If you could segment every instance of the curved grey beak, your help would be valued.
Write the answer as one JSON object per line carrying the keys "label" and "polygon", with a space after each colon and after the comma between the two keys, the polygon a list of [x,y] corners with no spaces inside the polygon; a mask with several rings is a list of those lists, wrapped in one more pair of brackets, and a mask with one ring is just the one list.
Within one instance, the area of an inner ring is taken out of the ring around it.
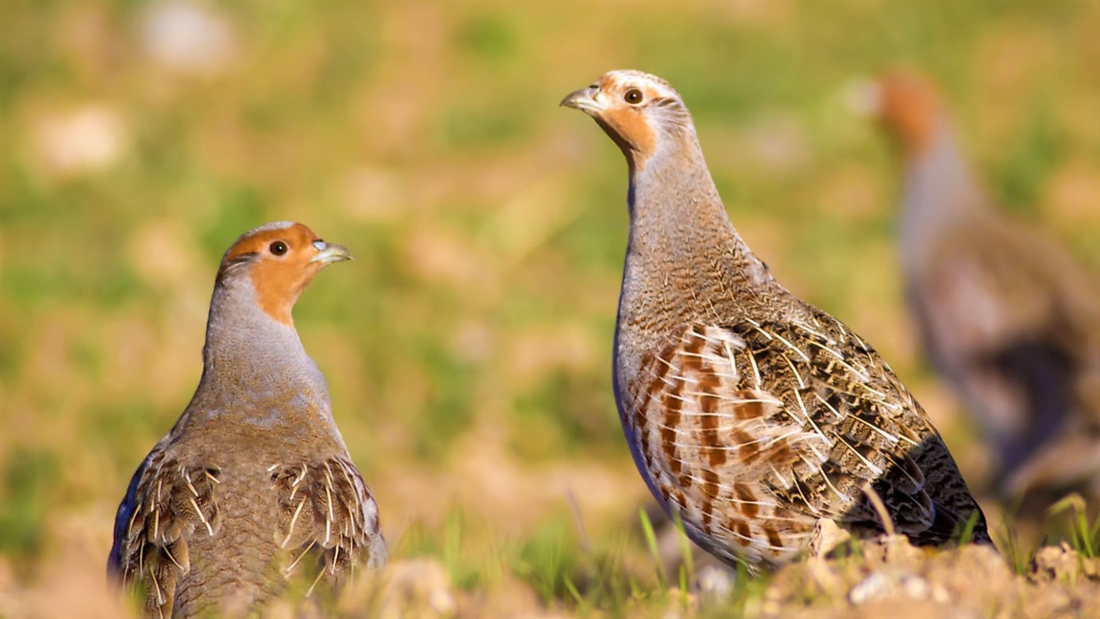
{"label": "curved grey beak", "polygon": [[600,91],[597,85],[594,84],[586,88],[575,91],[566,96],[560,103],[560,106],[575,108],[591,115],[604,111],[605,107],[597,101],[596,97]]}
{"label": "curved grey beak", "polygon": [[313,242],[313,246],[319,251],[310,261],[310,263],[319,262],[325,265],[341,261],[353,260],[353,257],[349,250],[343,246],[319,240]]}

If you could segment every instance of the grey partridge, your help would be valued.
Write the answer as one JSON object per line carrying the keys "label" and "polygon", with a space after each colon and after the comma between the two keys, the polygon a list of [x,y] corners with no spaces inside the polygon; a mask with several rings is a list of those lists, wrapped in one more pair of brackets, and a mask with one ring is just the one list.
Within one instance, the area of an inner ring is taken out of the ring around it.
{"label": "grey partridge", "polygon": [[690,113],[678,93],[663,79],[637,71],[610,71],[592,85],[568,95],[561,104],[590,114],[626,156],[629,172],[627,203],[630,225],[614,347],[613,380],[621,420],[636,466],[664,510],[678,513],[691,540],[730,564],[775,566],[791,561],[805,549],[819,521],[829,520],[864,537],[891,529],[924,546],[949,542],[970,526],[970,540],[989,543],[984,517],[930,419],[874,349],[836,319],[790,294],[749,249],[729,220],[705,162]]}
{"label": "grey partridge", "polygon": [[895,70],[880,78],[868,92],[872,110],[897,147],[904,169],[900,248],[909,304],[928,357],[981,423],[994,444],[1000,460],[1002,491],[1015,496],[1029,489],[1053,491],[1081,490],[1100,497],[1100,292],[1095,275],[1089,276],[1063,249],[1028,227],[1003,216],[994,208],[966,163],[941,100],[930,81],[914,71]]}
{"label": "grey partridge", "polygon": [[237,616],[262,609],[263,604],[295,583],[310,596],[315,586],[338,587],[356,570],[384,565],[387,553],[375,500],[351,459],[333,417],[326,381],[300,341],[290,313],[296,300],[321,268],[352,257],[344,247],[324,241],[304,225],[277,221],[243,234],[226,252],[217,275],[209,313],[201,379],[192,400],[170,432],[152,449],[135,473],[117,512],[108,573],[144,593],[144,612],[153,617]]}

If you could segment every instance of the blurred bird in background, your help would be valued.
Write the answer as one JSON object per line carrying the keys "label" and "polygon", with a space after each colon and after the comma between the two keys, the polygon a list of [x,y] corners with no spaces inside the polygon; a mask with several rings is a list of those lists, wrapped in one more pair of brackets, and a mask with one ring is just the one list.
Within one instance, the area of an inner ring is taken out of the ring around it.
{"label": "blurred bird in background", "polygon": [[304,225],[278,221],[255,229],[240,237],[224,255],[217,277],[208,319],[203,375],[192,400],[172,430],[153,449],[135,473],[117,512],[108,573],[145,592],[144,612],[156,617],[239,616],[254,611],[296,581],[309,596],[315,588],[341,585],[358,568],[383,566],[387,555],[376,503],[352,461],[334,420],[325,379],[301,343],[290,315],[296,300],[323,267],[352,257],[346,248],[322,240]]}
{"label": "blurred bird in background", "polygon": [[918,545],[937,545],[954,540],[969,525],[971,541],[990,543],[984,518],[930,419],[877,353],[839,321],[788,292],[748,247],[731,224],[705,162],[690,113],[679,94],[664,79],[637,71],[610,71],[590,86],[570,94],[560,103],[590,115],[625,154],[629,168],[628,205],[630,230],[615,339],[613,374],[619,412],[634,460],[648,487],[667,512],[680,515],[690,539],[728,563],[775,566],[789,562],[808,546],[820,520],[831,520],[859,535],[898,531]]}
{"label": "blurred bird in background", "polygon": [[995,445],[1000,462],[998,489],[1007,499],[1040,489],[1056,494],[1077,490],[1095,498],[1100,496],[1100,287],[1095,274],[1086,273],[1064,250],[1024,224],[1013,221],[996,210],[970,170],[942,100],[930,80],[915,71],[897,69],[858,89],[862,107],[879,121],[899,152],[904,174],[899,248],[910,308],[918,326],[924,348],[933,365],[962,398]]}

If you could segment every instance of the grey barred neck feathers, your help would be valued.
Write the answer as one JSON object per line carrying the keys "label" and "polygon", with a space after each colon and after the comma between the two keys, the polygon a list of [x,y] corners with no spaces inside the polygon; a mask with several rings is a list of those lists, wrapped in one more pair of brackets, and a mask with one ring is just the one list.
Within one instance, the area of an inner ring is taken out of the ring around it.
{"label": "grey barred neck feathers", "polygon": [[[774,280],[737,234],[714,187],[686,107],[666,81],[635,71],[611,71],[591,86],[568,95],[561,104],[589,113],[623,151],[630,165],[631,228],[618,314],[613,367],[616,401],[631,454],[647,485],[666,510],[680,513],[689,537],[723,560],[778,565],[797,557],[821,519],[829,519],[854,532],[869,536],[893,528],[922,545],[948,542],[970,521],[973,541],[990,543],[983,517],[953,460],[923,411],[874,350],[834,318],[794,297]],[[870,496],[879,498],[891,523],[884,523]]]}
{"label": "grey barred neck feathers", "polygon": [[919,154],[908,160],[904,183],[906,187],[902,217],[903,234],[899,240],[905,269],[919,268],[918,264],[933,259],[937,240],[954,232],[961,223],[988,220],[995,217],[984,194],[978,186],[962,156],[947,119],[943,119],[929,138],[928,146]]}
{"label": "grey barred neck feathers", "polygon": [[936,241],[964,224],[987,221],[996,217],[963,157],[950,119],[938,94],[929,79],[916,71],[896,69],[886,73],[869,86],[869,110],[892,140],[905,166],[905,202],[903,208],[903,233],[900,240],[903,263],[907,270],[919,269],[924,262],[934,259]]}

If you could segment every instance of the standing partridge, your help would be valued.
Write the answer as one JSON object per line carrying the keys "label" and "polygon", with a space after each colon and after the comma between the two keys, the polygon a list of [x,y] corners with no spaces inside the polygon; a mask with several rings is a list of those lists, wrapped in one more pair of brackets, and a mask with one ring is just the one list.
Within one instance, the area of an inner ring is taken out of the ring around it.
{"label": "standing partridge", "polygon": [[830,520],[862,536],[893,530],[922,545],[951,541],[969,526],[971,540],[989,542],[985,521],[942,440],[919,405],[874,350],[840,322],[789,293],[750,250],[730,223],[705,162],[690,114],[677,92],[664,80],[638,71],[611,71],[590,86],[568,95],[561,103],[590,114],[625,154],[629,169],[628,208],[631,223],[615,337],[613,376],[620,416],[634,460],[652,493],[667,511],[679,513],[690,539],[725,561],[774,566],[789,562],[805,549],[819,521]]}
{"label": "standing partridge", "polygon": [[1000,457],[1004,492],[1015,495],[1030,488],[1057,491],[1081,488],[1096,496],[1100,487],[1100,291],[1094,282],[1066,253],[1031,230],[1000,215],[989,202],[965,163],[940,100],[930,82],[915,73],[896,71],[881,78],[869,91],[871,108],[898,148],[904,168],[900,247],[909,300],[926,352],[939,372],[954,387],[991,436]]}
{"label": "standing partridge", "polygon": [[224,255],[216,279],[207,326],[203,373],[193,398],[171,431],[152,449],[134,475],[117,512],[107,572],[144,592],[144,612],[153,617],[236,616],[252,612],[296,581],[308,596],[318,584],[329,588],[343,583],[357,568],[383,566],[388,552],[380,530],[377,504],[353,463],[333,418],[325,379],[302,345],[290,316],[294,303],[319,270],[332,263],[352,259],[345,247],[325,242],[304,225],[282,221],[261,226],[241,236]]}

